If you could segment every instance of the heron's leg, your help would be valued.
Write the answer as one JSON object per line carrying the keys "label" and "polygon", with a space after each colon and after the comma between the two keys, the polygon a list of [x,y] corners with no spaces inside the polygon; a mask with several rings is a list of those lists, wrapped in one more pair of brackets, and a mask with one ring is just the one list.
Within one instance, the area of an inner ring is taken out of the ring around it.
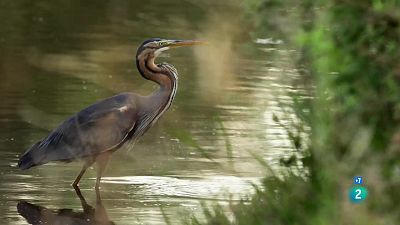
{"label": "heron's leg", "polygon": [[96,159],[97,169],[97,173],[96,184],[95,189],[98,190],[100,186],[100,181],[107,164],[110,158],[112,152],[110,151],[100,154]]}
{"label": "heron's leg", "polygon": [[77,177],[76,178],[72,185],[75,189],[75,191],[77,186],[78,188],[78,185],[87,168],[91,166],[92,165],[94,161],[93,159],[90,159],[86,161]]}
{"label": "heron's leg", "polygon": [[82,208],[83,209],[85,213],[89,214],[94,212],[95,209],[87,203],[80,190],[79,186],[75,186],[77,187],[74,187],[76,193],[80,200]]}
{"label": "heron's leg", "polygon": [[96,189],[96,205],[102,205],[102,201],[99,189]]}
{"label": "heron's leg", "polygon": [[110,221],[112,225],[113,224],[110,220],[108,216],[108,214],[106,208],[103,206],[101,198],[100,191],[99,189],[95,189],[96,193],[96,207],[94,216],[96,221],[100,221],[103,222]]}

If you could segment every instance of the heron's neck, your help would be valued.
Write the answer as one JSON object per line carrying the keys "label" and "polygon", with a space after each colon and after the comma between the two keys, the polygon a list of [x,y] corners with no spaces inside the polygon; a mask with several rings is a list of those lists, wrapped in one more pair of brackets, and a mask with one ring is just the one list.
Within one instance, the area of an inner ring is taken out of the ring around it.
{"label": "heron's neck", "polygon": [[145,58],[138,58],[136,62],[138,70],[145,79],[151,80],[155,82],[160,85],[159,90],[154,93],[151,97],[154,98],[154,103],[158,104],[157,108],[159,108],[159,113],[162,114],[169,107],[173,100],[175,96],[177,88],[177,82],[178,82],[176,70],[171,65],[165,64],[155,65],[155,57],[147,57]]}
{"label": "heron's neck", "polygon": [[146,55],[144,56],[140,55],[137,59],[136,61],[137,67],[140,73],[144,78],[155,82],[160,85],[160,87],[168,88],[171,84],[170,77],[162,69],[155,64],[155,58],[154,56]]}

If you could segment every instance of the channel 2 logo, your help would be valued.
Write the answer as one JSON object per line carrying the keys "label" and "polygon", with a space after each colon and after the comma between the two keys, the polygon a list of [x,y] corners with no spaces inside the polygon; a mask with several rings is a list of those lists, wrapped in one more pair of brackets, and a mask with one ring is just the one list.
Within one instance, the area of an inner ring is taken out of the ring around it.
{"label": "channel 2 logo", "polygon": [[349,198],[352,203],[357,203],[357,204],[362,202],[366,199],[368,195],[368,191],[366,187],[363,186],[363,178],[360,176],[355,176],[353,180],[353,185],[349,190]]}

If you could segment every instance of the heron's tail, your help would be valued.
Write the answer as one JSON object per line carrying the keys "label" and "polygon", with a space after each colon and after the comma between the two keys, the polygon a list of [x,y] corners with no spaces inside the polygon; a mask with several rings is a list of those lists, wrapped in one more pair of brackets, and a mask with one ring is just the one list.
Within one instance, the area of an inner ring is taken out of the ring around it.
{"label": "heron's tail", "polygon": [[26,152],[20,159],[18,163],[18,167],[22,170],[25,170],[33,166],[34,166],[33,159],[30,153],[28,152]]}
{"label": "heron's tail", "polygon": [[35,144],[23,154],[20,158],[18,163],[18,167],[22,170],[25,170],[30,168],[34,166],[42,164],[37,156],[38,146],[39,146],[41,142],[38,142]]}

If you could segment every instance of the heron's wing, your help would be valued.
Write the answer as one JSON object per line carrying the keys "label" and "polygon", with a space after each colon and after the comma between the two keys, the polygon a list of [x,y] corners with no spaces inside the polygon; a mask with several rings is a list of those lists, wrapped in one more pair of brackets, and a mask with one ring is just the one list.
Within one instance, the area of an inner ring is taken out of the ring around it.
{"label": "heron's wing", "polygon": [[[45,138],[33,146],[24,155],[29,154],[29,160],[33,161],[31,166],[45,163],[54,160],[62,160],[67,161],[79,158],[98,155],[102,152],[110,150],[122,143],[132,129],[134,128],[137,117],[137,110],[132,96],[126,94],[122,94],[104,100],[94,104],[76,114],[65,121]],[[22,156],[20,163],[23,161],[24,156]]]}

